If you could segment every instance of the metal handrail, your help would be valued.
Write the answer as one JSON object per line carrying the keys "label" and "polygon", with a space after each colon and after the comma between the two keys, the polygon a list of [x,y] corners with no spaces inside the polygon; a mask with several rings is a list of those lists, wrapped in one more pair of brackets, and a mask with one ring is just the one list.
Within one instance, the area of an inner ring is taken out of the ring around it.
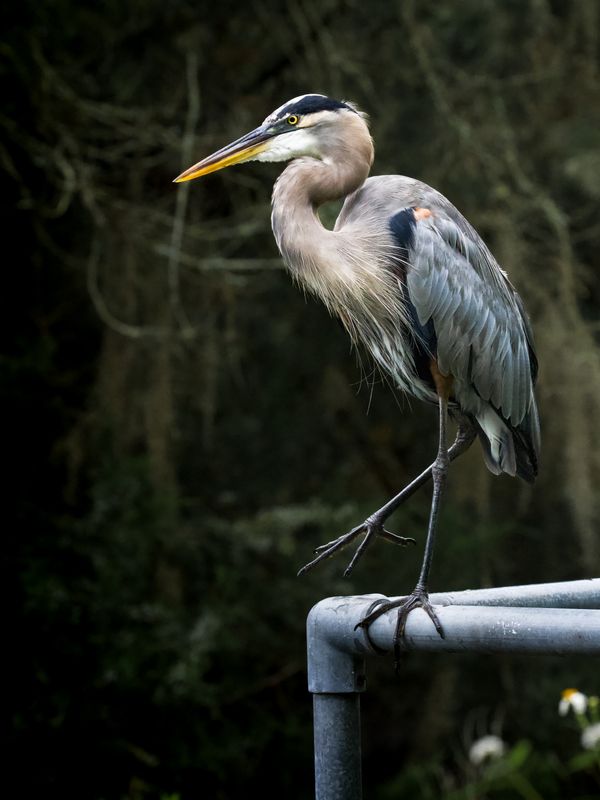
{"label": "metal handrail", "polygon": [[[445,632],[445,639],[440,638],[426,613],[418,608],[408,616],[403,646],[406,651],[470,652],[486,654],[500,653],[552,655],[577,654],[600,655],[600,578],[594,579],[434,594],[430,596]],[[361,800],[360,693],[366,689],[366,657],[391,652],[397,615],[392,611],[378,618],[367,631],[356,627],[377,599],[387,599],[380,595],[329,597],[315,605],[307,618],[308,685],[314,699],[315,783],[317,800]]]}

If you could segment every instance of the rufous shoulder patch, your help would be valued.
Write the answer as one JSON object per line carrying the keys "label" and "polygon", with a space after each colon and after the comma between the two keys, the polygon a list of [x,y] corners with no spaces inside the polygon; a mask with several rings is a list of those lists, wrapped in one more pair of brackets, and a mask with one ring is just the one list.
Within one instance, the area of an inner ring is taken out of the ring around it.
{"label": "rufous shoulder patch", "polygon": [[415,207],[414,212],[415,220],[417,221],[428,218],[428,217],[432,216],[432,212],[429,209],[420,207]]}

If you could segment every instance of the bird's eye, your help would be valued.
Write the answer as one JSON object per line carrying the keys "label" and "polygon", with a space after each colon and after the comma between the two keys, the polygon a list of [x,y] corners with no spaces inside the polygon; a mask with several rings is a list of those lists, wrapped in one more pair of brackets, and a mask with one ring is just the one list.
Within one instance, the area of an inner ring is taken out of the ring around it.
{"label": "bird's eye", "polygon": [[299,121],[299,117],[296,115],[291,115],[287,116],[287,120],[288,124],[292,125],[296,125]]}

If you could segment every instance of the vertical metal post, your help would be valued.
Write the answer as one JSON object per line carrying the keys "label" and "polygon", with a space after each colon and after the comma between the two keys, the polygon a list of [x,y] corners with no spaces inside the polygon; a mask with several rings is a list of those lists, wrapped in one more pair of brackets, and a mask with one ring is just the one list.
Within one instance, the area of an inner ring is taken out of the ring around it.
{"label": "vertical metal post", "polygon": [[345,694],[313,694],[314,729],[315,795],[317,800],[362,800],[361,763],[360,712],[360,695],[354,692]]}
{"label": "vertical metal post", "polygon": [[330,598],[314,606],[307,618],[308,674],[309,690],[313,695],[314,724],[315,782],[316,800],[362,800],[361,767],[360,695],[366,688],[364,655],[374,652],[362,629],[355,630],[355,624],[360,620],[365,601],[380,599],[382,594],[370,597],[350,598]]}

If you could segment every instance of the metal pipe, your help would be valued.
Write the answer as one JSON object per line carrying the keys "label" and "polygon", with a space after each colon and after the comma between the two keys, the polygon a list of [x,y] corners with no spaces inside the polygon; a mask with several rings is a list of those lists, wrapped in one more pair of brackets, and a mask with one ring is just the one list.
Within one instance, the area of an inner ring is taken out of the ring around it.
{"label": "metal pipe", "polygon": [[434,605],[475,605],[575,608],[600,608],[600,578],[563,582],[558,582],[461,591],[431,594],[430,599]]}
{"label": "metal pipe", "polygon": [[[493,653],[582,654],[600,655],[600,579],[434,594],[430,596],[445,632],[445,640],[439,637],[427,615],[418,608],[408,618],[404,643],[405,650]],[[392,611],[376,620],[367,632],[356,626],[383,594],[352,597],[332,597],[318,603],[309,614],[307,622],[309,691],[314,695],[315,782],[317,800],[357,800],[361,799],[360,730],[360,693],[366,689],[365,656],[392,651],[397,613]]]}
{"label": "metal pipe", "polygon": [[[600,609],[568,609],[497,606],[436,606],[436,611],[445,633],[445,639],[440,638],[427,615],[420,608],[411,613],[407,622],[403,649],[407,651],[470,652],[493,654],[497,653],[562,655],[579,653],[600,655]],[[368,634],[372,644],[383,652],[392,648],[397,616],[392,611],[378,620],[371,626]]]}
{"label": "metal pipe", "polygon": [[360,695],[356,693],[322,694],[315,693],[313,697],[314,730],[315,794],[317,800],[362,800],[361,766],[360,709]]}
{"label": "metal pipe", "polygon": [[[322,601],[313,607],[307,620],[308,682],[310,691],[313,695],[315,788],[317,800],[360,800],[362,796],[360,730],[360,694],[366,687],[364,654],[375,652],[363,635],[346,622],[345,610],[348,602],[357,599],[341,597]],[[382,594],[357,598],[361,605],[372,603],[376,599],[383,599]],[[336,624],[338,601],[341,612],[340,625]]]}

